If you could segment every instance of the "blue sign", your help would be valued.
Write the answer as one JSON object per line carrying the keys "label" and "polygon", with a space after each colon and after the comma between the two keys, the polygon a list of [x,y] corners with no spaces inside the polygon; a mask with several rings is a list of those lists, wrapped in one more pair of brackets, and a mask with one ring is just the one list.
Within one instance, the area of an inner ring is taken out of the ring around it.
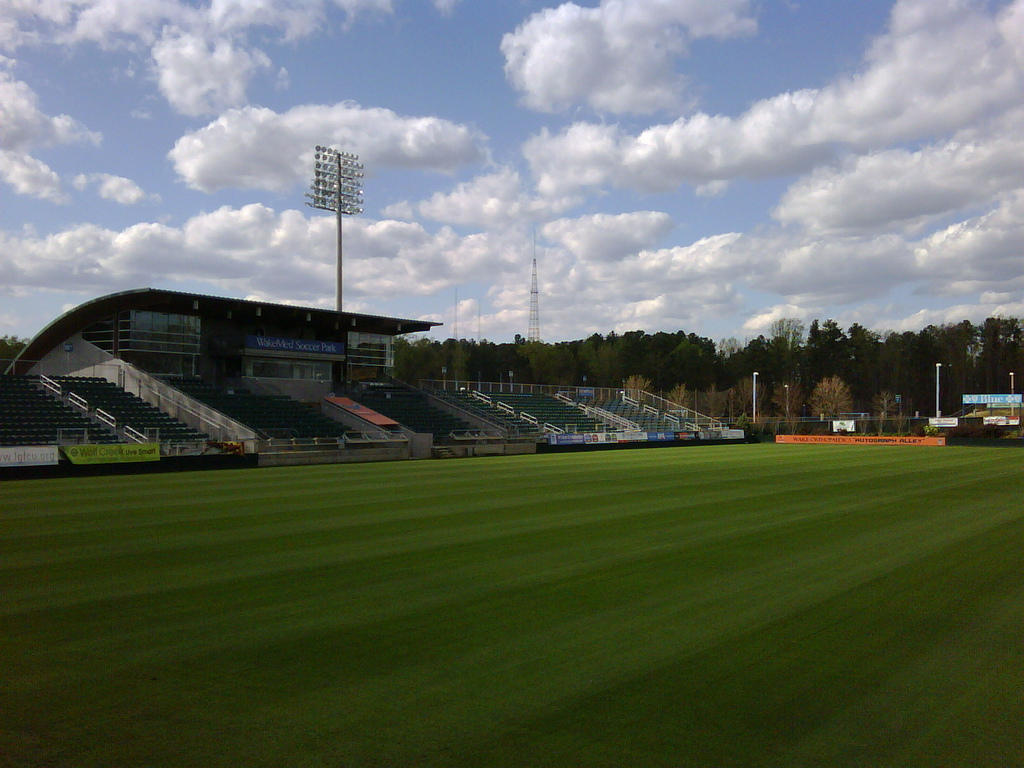
{"label": "blue sign", "polygon": [[595,398],[595,391],[593,387],[577,387],[577,396],[580,398]]}
{"label": "blue sign", "polygon": [[584,434],[569,433],[567,434],[555,434],[549,435],[549,443],[553,445],[578,445],[584,443]]}
{"label": "blue sign", "polygon": [[666,441],[675,440],[676,437],[674,432],[650,432],[646,435],[649,442]]}
{"label": "blue sign", "polygon": [[962,401],[964,405],[984,404],[989,405],[1022,405],[1022,394],[1017,394],[964,394]]}
{"label": "blue sign", "polygon": [[246,347],[265,351],[290,352],[310,354],[344,355],[346,346],[342,342],[324,341],[291,338],[247,335],[244,342]]}

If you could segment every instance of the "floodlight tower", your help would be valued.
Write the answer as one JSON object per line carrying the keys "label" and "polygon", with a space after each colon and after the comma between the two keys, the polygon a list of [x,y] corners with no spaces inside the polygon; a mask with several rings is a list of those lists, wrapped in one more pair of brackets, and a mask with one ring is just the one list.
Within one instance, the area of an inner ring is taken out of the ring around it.
{"label": "floodlight tower", "polygon": [[541,341],[540,332],[539,307],[539,296],[537,274],[537,263],[536,258],[533,258],[532,269],[532,275],[530,301],[529,327],[528,332],[528,340],[532,342],[537,342]]}
{"label": "floodlight tower", "polygon": [[315,160],[314,175],[310,191],[305,194],[309,200],[306,204],[313,208],[335,212],[337,225],[337,273],[336,308],[339,313],[342,309],[343,286],[342,235],[342,216],[363,213],[362,181],[364,166],[358,162],[358,155],[339,151],[333,148],[317,145],[315,149]]}

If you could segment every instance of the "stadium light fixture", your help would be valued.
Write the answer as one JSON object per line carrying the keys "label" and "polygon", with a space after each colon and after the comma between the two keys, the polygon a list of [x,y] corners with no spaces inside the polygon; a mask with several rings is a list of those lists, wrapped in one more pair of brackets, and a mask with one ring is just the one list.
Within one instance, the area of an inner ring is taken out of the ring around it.
{"label": "stadium light fixture", "polygon": [[936,418],[941,417],[940,402],[940,370],[942,366],[942,362],[935,362],[935,410]]}
{"label": "stadium light fixture", "polygon": [[339,313],[342,309],[343,286],[342,237],[342,216],[363,213],[363,196],[362,182],[364,167],[358,160],[358,155],[337,150],[331,147],[316,145],[314,156],[314,174],[310,190],[306,193],[307,205],[317,209],[331,211],[336,214],[337,238],[337,273],[336,308]]}

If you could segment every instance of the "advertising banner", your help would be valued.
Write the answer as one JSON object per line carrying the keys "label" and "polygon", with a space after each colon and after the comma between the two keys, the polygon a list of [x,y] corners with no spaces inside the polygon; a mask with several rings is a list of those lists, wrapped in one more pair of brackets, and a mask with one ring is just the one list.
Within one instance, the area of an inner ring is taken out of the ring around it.
{"label": "advertising banner", "polygon": [[931,417],[929,420],[929,425],[934,427],[943,428],[953,428],[958,426],[958,417]]}
{"label": "advertising banner", "polygon": [[577,397],[582,398],[591,398],[591,399],[595,397],[595,391],[593,387],[577,387]]}
{"label": "advertising banner", "polygon": [[584,443],[584,434],[569,433],[571,434],[555,434],[549,435],[549,444],[556,445],[576,445]]}
{"label": "advertising banner", "polygon": [[0,467],[12,467],[46,465],[56,465],[60,459],[57,445],[31,445],[29,446],[6,446],[0,447]]}
{"label": "advertising banner", "polygon": [[618,432],[617,435],[618,442],[642,442],[647,441],[647,433],[643,431],[627,430],[626,431]]}
{"label": "advertising banner", "polygon": [[1022,405],[1022,396],[1019,392],[1015,394],[963,394],[962,399],[963,405],[994,405],[1001,406]]}
{"label": "advertising banner", "polygon": [[832,432],[856,432],[856,422],[852,418],[847,420],[832,420]]}
{"label": "advertising banner", "polygon": [[1020,417],[996,416],[984,416],[983,421],[984,425],[1003,426],[1019,426],[1020,422]]}
{"label": "advertising banner", "polygon": [[245,347],[264,351],[285,352],[290,352],[310,354],[344,355],[346,346],[341,342],[323,341],[278,337],[247,335],[245,339]]}
{"label": "advertising banner", "polygon": [[789,444],[836,444],[859,445],[888,445],[911,446],[946,446],[946,437],[879,436],[844,436],[822,435],[776,435],[776,443]]}
{"label": "advertising banner", "polygon": [[61,448],[67,458],[74,464],[90,464],[123,463],[149,461],[156,461],[160,460],[159,443],[141,443],[139,444],[92,444],[65,446]]}
{"label": "advertising banner", "polygon": [[647,432],[647,440],[651,442],[676,440],[675,432]]}

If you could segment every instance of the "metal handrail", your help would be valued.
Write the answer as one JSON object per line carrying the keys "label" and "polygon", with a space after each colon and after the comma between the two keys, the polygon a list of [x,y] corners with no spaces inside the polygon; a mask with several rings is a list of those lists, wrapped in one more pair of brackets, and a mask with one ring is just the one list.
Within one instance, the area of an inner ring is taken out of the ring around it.
{"label": "metal handrail", "polygon": [[94,414],[98,420],[116,431],[117,427],[117,422],[115,416],[100,408],[96,408]]}
{"label": "metal handrail", "polygon": [[89,413],[89,402],[74,392],[67,392],[67,399],[68,403],[80,409],[85,413]]}
{"label": "metal handrail", "polygon": [[57,395],[62,395],[62,388],[58,383],[45,374],[40,374],[39,379],[43,386],[48,389],[53,393]]}
{"label": "metal handrail", "polygon": [[[149,438],[143,433],[129,425],[125,425],[123,431],[125,436],[139,443],[145,443],[150,442]],[[154,442],[159,442],[158,440]]]}

